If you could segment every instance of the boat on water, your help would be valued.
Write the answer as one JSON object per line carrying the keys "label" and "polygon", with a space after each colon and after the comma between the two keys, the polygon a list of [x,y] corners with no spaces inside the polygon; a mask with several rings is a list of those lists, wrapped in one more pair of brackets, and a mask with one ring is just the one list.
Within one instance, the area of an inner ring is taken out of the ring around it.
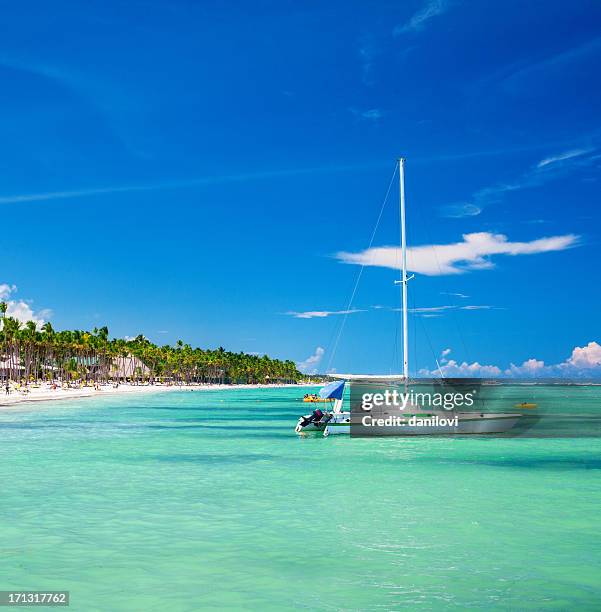
{"label": "boat on water", "polygon": [[434,407],[425,407],[419,403],[403,401],[402,406],[396,405],[381,408],[375,413],[344,409],[344,391],[348,385],[364,389],[383,389],[398,388],[403,389],[405,398],[409,398],[409,370],[408,305],[407,284],[415,276],[407,274],[404,172],[405,159],[401,158],[398,163],[401,236],[401,278],[394,282],[401,285],[402,301],[402,375],[331,374],[331,378],[337,379],[320,390],[319,399],[333,402],[332,410],[322,410],[318,408],[311,413],[300,417],[295,428],[296,433],[321,432],[324,437],[334,434],[351,434],[372,436],[462,435],[473,434],[477,435],[505,433],[514,427],[522,415],[518,413],[466,411],[451,410]]}
{"label": "boat on water", "polygon": [[334,400],[327,398],[321,398],[319,395],[315,394],[306,394],[303,398],[303,402],[306,403],[330,403]]}

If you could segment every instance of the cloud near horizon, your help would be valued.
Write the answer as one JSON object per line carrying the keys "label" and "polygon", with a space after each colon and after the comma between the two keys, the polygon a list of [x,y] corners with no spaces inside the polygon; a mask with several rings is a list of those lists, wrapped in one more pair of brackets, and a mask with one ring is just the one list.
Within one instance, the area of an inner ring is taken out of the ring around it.
{"label": "cloud near horizon", "polygon": [[309,374],[317,374],[319,366],[325,353],[324,347],[317,346],[313,354],[303,361],[296,363],[297,367],[302,373]]}
{"label": "cloud near horizon", "polygon": [[463,377],[467,376],[480,377],[538,378],[553,377],[564,378],[601,377],[601,345],[594,340],[582,347],[575,347],[569,358],[558,364],[546,364],[541,360],[531,358],[518,365],[511,363],[509,367],[504,369],[496,365],[485,365],[478,362],[469,363],[465,362],[460,363],[454,359],[446,360],[445,357],[451,352],[448,348],[442,352],[441,367],[431,370],[424,368],[419,371],[420,376],[435,377],[440,376],[441,372],[444,377]]}
{"label": "cloud near horizon", "polygon": [[[580,237],[574,234],[546,237],[527,242],[510,242],[505,235],[486,232],[463,234],[463,241],[449,244],[412,247],[407,248],[407,263],[409,271],[431,276],[459,274],[474,270],[493,269],[495,264],[488,257],[495,255],[528,255],[563,250],[576,246]],[[401,268],[400,257],[400,248],[387,246],[371,248],[357,253],[339,252],[334,256],[343,263],[389,268],[397,270]]]}
{"label": "cloud near horizon", "polygon": [[39,329],[52,315],[51,309],[43,309],[35,313],[31,307],[31,301],[9,299],[13,293],[17,292],[17,288],[15,284],[0,283],[0,301],[6,302],[7,306],[6,316],[16,319],[22,323],[30,321],[34,321]]}

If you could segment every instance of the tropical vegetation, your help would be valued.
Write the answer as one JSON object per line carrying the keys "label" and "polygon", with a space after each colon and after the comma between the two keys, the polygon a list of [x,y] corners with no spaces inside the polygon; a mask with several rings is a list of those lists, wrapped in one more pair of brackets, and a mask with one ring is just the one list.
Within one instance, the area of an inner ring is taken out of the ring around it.
{"label": "tropical vegetation", "polygon": [[220,348],[213,350],[195,348],[179,340],[175,346],[158,346],[140,334],[134,339],[109,338],[108,327],[95,328],[91,331],[73,330],[56,331],[48,321],[39,329],[33,321],[22,324],[19,320],[6,315],[7,305],[0,302],[0,380],[24,383],[42,380],[60,383],[77,381],[81,383],[102,384],[127,381],[132,382],[162,382],[182,384],[203,383],[258,383],[295,382],[303,378],[293,361],[273,359],[267,356],[230,352]]}

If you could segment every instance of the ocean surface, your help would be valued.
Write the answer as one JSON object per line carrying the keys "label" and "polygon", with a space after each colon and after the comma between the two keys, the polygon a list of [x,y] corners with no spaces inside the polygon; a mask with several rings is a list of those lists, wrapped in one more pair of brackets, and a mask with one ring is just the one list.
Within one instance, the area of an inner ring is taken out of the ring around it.
{"label": "ocean surface", "polygon": [[[299,399],[306,390],[298,389],[191,391],[32,404],[0,412],[0,590],[70,590],[71,610],[332,610],[460,609],[519,610],[600,610],[601,604],[601,439],[390,438],[356,439],[340,436],[299,438],[293,431],[298,415],[309,411]],[[536,390],[561,409],[576,400],[601,411],[601,386]]]}

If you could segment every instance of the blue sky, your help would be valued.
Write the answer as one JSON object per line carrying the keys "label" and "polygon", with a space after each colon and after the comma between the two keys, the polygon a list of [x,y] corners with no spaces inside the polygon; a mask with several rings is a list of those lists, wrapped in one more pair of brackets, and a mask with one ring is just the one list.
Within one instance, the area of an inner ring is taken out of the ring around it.
{"label": "blue sky", "polygon": [[[406,155],[410,263],[417,273],[411,284],[411,370],[434,369],[436,357],[449,372],[487,372],[482,365],[507,369],[512,364],[538,373],[588,371],[601,359],[599,258],[600,248],[601,85],[599,81],[601,5],[596,2],[469,2],[423,0],[402,2],[35,2],[3,3],[0,61],[0,205],[3,260],[0,293],[18,316],[49,320],[58,328],[87,328],[107,324],[116,337],[143,333],[158,344],[182,339],[196,345],[264,353],[305,363],[306,370],[398,372],[398,273],[388,265],[394,251],[366,251],[398,155]],[[392,247],[398,243],[397,191],[393,188],[371,247]],[[360,266],[367,263],[351,306],[349,300]]]}

